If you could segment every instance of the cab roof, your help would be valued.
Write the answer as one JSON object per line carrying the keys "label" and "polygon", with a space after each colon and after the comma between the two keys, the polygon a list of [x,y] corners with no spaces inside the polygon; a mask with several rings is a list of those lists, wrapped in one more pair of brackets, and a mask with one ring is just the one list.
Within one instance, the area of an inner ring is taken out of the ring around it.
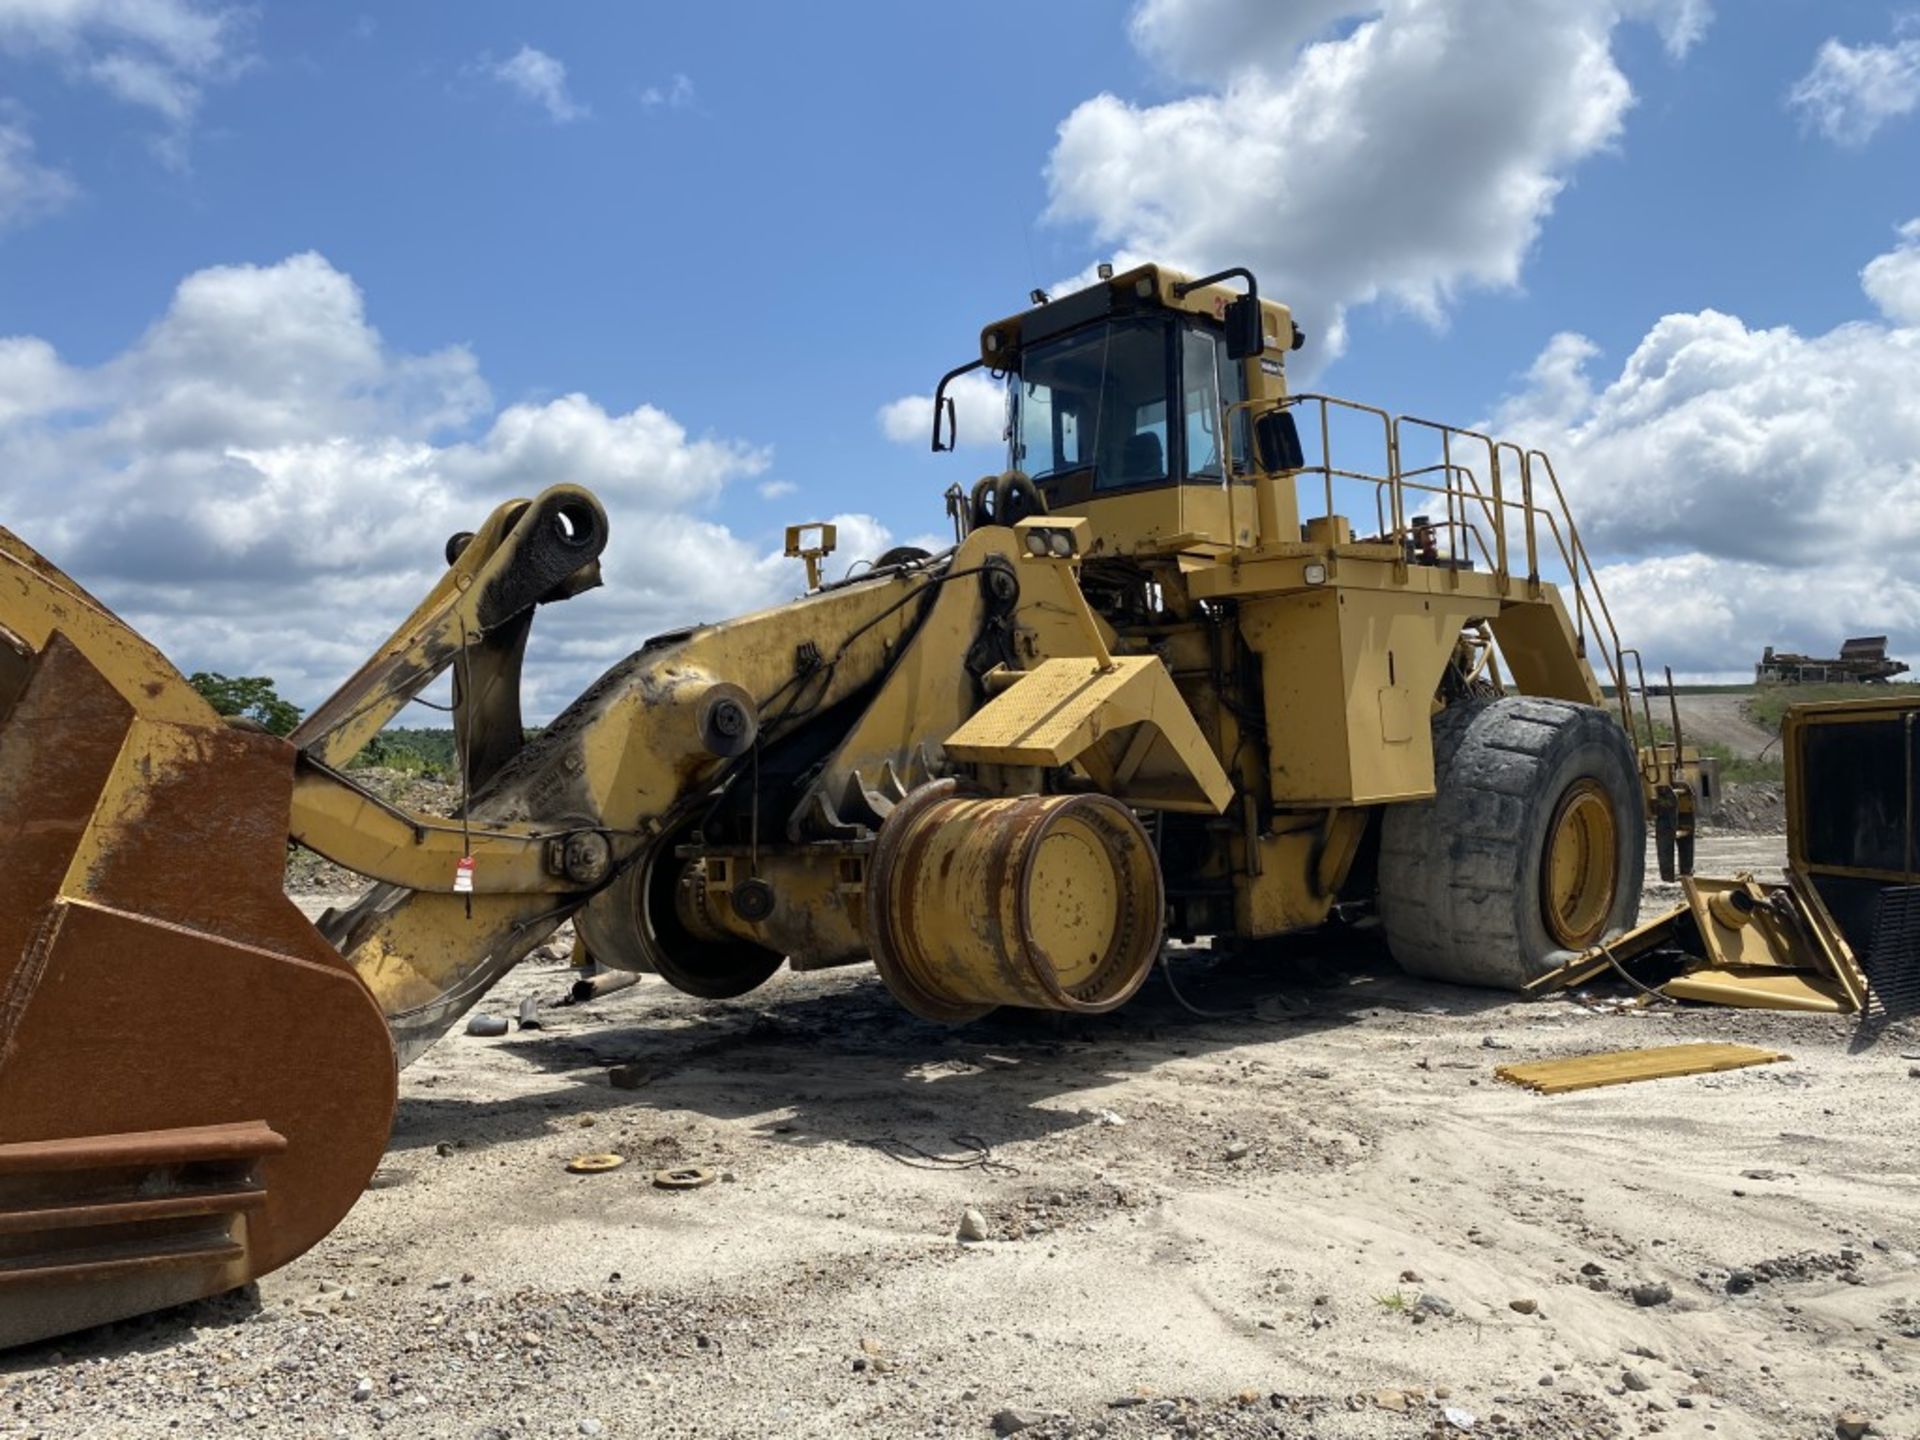
{"label": "cab roof", "polygon": [[[993,323],[981,331],[981,362],[997,370],[1017,369],[1019,355],[1025,348],[1102,319],[1162,311],[1190,314],[1217,323],[1227,307],[1241,292],[1222,282],[1194,287],[1188,274],[1147,263]],[[1261,298],[1262,327],[1266,351],[1283,354],[1298,347],[1299,339],[1288,306]]]}

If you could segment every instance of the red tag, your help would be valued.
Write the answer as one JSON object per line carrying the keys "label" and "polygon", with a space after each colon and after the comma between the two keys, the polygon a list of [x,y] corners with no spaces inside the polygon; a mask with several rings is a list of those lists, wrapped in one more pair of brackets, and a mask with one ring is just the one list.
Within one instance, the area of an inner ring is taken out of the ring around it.
{"label": "red tag", "polygon": [[471,893],[474,887],[473,882],[475,862],[473,857],[467,856],[459,859],[457,863],[453,889],[455,893]]}

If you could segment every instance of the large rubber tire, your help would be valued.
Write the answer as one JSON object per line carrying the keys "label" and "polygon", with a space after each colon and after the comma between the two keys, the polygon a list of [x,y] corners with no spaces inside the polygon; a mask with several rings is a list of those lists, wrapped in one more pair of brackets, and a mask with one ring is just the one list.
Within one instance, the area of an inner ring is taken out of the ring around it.
{"label": "large rubber tire", "polygon": [[1437,792],[1431,800],[1390,806],[1383,817],[1378,904],[1391,951],[1402,968],[1415,975],[1469,985],[1518,990],[1574,953],[1549,918],[1549,850],[1568,812],[1578,805],[1593,823],[1577,840],[1610,827],[1614,890],[1593,893],[1584,928],[1595,939],[1618,933],[1635,923],[1644,879],[1645,813],[1636,757],[1623,729],[1607,712],[1585,704],[1521,697],[1451,706],[1433,721]]}

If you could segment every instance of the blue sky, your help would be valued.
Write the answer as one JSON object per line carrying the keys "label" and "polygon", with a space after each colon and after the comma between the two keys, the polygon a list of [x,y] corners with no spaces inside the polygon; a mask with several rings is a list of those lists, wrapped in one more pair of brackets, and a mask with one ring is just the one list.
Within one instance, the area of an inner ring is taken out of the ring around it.
{"label": "blue sky", "polygon": [[[881,413],[969,354],[979,325],[1109,256],[1147,255],[1197,267],[1251,261],[1314,329],[1312,384],[1417,414],[1508,423],[1564,454],[1635,636],[1692,674],[1739,668],[1767,640],[1820,647],[1873,620],[1920,649],[1920,598],[1906,560],[1920,515],[1920,279],[1901,227],[1920,212],[1920,24],[1881,4],[1570,0],[1563,6],[1341,0],[837,6],[221,5],[214,0],[0,0],[0,517],[119,605],[185,666],[269,672],[310,703],[412,604],[445,532],[544,482],[578,478],[607,490],[615,524],[608,590],[555,615],[533,682],[549,707],[653,629],[779,598],[798,578],[768,556],[787,520],[847,516],[852,545],[940,531],[942,488],[996,466],[987,447],[938,458],[890,437]],[[1860,272],[1883,256],[1877,299]]]}

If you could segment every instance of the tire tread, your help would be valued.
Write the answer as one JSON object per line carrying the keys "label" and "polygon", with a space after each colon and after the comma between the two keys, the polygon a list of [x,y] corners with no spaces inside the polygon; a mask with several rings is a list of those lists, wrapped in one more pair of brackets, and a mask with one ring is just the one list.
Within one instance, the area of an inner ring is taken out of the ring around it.
{"label": "tire tread", "polygon": [[1590,706],[1529,696],[1454,705],[1433,719],[1436,791],[1432,799],[1394,805],[1383,818],[1378,901],[1390,948],[1403,969],[1431,978],[1516,990],[1562,957],[1546,945],[1530,889],[1539,882],[1527,859],[1558,798],[1555,776],[1569,757],[1597,745],[1623,830],[1635,843],[1623,846],[1621,884],[1609,932],[1631,925],[1642,888],[1644,819],[1635,760],[1625,734],[1607,713]]}

